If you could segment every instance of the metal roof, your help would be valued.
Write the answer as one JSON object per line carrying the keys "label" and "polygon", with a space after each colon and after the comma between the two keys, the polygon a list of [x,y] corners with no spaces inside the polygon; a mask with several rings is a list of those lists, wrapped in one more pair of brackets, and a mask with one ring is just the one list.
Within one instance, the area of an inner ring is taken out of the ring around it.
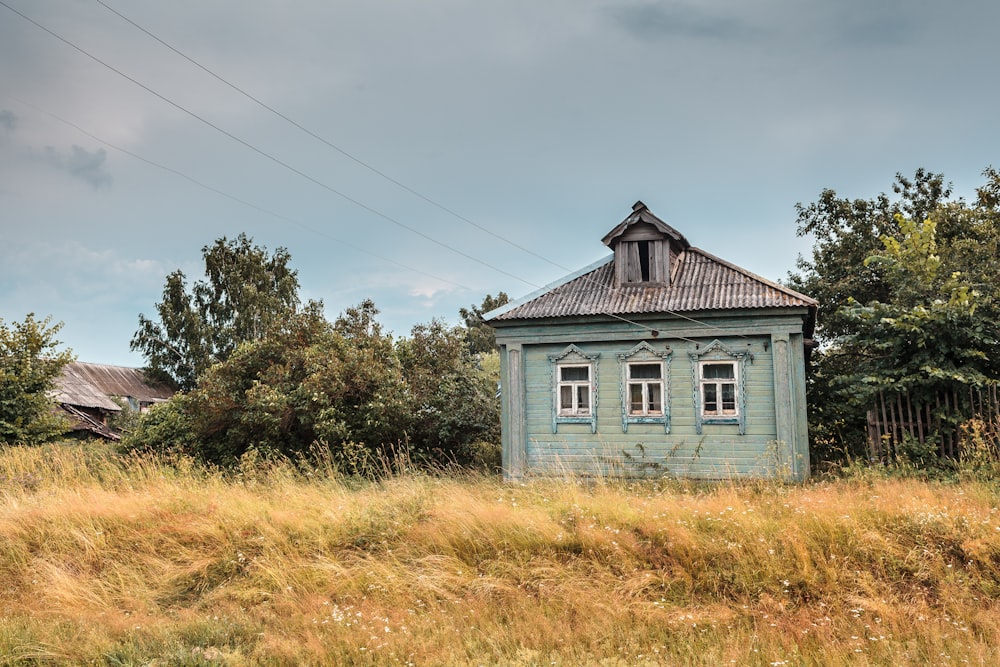
{"label": "metal roof", "polygon": [[62,374],[57,381],[53,397],[57,403],[88,408],[98,408],[110,411],[120,411],[120,407],[111,397],[132,398],[140,402],[154,402],[166,400],[175,392],[166,384],[149,381],[141,369],[127,367],[80,362],[71,362],[64,367]]}
{"label": "metal roof", "polygon": [[698,248],[688,247],[679,253],[672,267],[670,284],[639,283],[615,287],[613,255],[582,273],[572,274],[539,292],[487,314],[487,321],[494,323],[526,319],[597,315],[626,315],[735,309],[805,307],[814,310],[819,303],[815,300],[718,258]]}

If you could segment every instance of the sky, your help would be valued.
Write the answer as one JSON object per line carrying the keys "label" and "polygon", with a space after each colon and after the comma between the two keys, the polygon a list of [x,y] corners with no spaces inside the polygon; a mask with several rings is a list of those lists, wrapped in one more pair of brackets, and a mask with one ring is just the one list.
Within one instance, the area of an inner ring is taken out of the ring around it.
{"label": "sky", "polygon": [[305,299],[321,299],[330,318],[369,297],[375,301],[383,326],[400,336],[436,317],[458,324],[458,311],[502,290],[515,299],[609,254],[599,240],[641,201],[696,246],[772,280],[784,279],[813,241],[796,235],[796,203],[814,202],[825,188],[855,199],[889,192],[896,172],[911,175],[920,167],[944,174],[959,196],[971,199],[987,165],[1000,166],[1000,86],[995,85],[1000,4],[990,0],[841,0],[733,0],[709,3],[665,0],[420,0],[211,0],[0,0],[0,317],[10,324],[31,312],[65,324],[57,337],[83,361],[142,367],[144,359],[128,347],[141,313],[153,318],[167,274],[180,268],[191,282],[204,277],[202,247],[244,232],[262,247],[288,249]]}

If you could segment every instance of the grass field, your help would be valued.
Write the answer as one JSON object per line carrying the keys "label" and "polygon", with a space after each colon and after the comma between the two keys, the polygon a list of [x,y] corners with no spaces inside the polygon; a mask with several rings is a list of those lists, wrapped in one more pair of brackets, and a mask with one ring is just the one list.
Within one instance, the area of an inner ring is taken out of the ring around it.
{"label": "grass field", "polygon": [[199,665],[875,665],[1000,664],[1000,486],[987,481],[938,483],[871,475],[791,486],[771,483],[696,485],[677,482],[542,481],[508,485],[488,476],[406,475],[374,483],[343,480],[320,468],[248,464],[237,475],[208,471],[183,461],[114,457],[99,445],[0,449],[0,664]]}

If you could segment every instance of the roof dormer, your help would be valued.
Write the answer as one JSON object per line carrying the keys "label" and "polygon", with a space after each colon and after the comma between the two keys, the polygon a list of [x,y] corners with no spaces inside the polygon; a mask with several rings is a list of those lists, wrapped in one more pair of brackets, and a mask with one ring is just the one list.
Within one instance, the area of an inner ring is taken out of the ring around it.
{"label": "roof dormer", "polygon": [[649,283],[667,285],[670,281],[671,259],[690,246],[687,240],[677,231],[651,213],[643,202],[637,201],[633,206],[633,212],[606,235],[601,241],[614,251],[615,286]]}

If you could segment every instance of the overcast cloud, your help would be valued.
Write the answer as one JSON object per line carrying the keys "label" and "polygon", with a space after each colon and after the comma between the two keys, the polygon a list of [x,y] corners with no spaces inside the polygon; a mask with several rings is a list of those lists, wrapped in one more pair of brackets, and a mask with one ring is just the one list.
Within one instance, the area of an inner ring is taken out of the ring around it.
{"label": "overcast cloud", "polygon": [[[719,3],[575,0],[475,2],[379,0],[369,2],[246,0],[148,2],[103,0],[113,9],[225,80],[221,81],[93,0],[0,0],[0,95],[0,318],[20,321],[28,311],[66,322],[60,338],[85,361],[142,365],[127,347],[140,312],[152,315],[167,273],[178,268],[199,279],[201,247],[244,231],[262,245],[288,247],[306,298],[324,299],[330,317],[367,297],[375,299],[387,327],[400,334],[436,316],[456,322],[458,309],[500,290],[520,296],[607,254],[599,240],[641,200],[697,246],[774,280],[783,278],[811,243],[795,236],[795,202],[812,202],[825,187],[856,198],[889,189],[894,174],[923,167],[943,173],[969,198],[998,147],[995,27],[1000,24],[1000,5],[990,1],[908,2],[761,0]],[[234,85],[308,129],[312,136],[246,98]],[[359,161],[406,186],[394,184]]]}

